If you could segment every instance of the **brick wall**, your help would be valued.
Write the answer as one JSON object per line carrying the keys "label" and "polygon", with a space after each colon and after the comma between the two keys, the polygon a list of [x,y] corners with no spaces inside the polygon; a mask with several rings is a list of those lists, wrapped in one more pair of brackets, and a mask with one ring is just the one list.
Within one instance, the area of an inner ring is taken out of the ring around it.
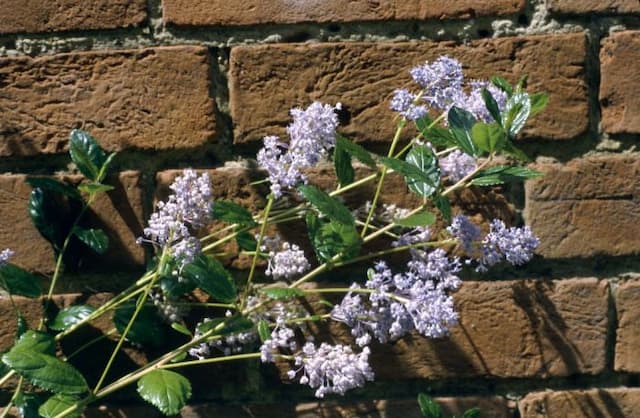
{"label": "brick wall", "polygon": [[[280,417],[419,416],[414,396],[421,391],[435,395],[452,414],[477,404],[491,417],[640,417],[640,304],[640,153],[640,2],[636,0],[404,0],[59,0],[0,0],[0,231],[0,248],[11,247],[16,251],[15,263],[42,274],[53,270],[52,251],[31,224],[26,210],[27,174],[70,175],[65,155],[69,130],[80,127],[93,133],[105,148],[119,152],[111,182],[117,188],[95,204],[94,218],[107,229],[114,245],[102,262],[90,258],[62,284],[58,304],[119,290],[144,266],[144,252],[135,244],[155,196],[161,195],[178,167],[211,168],[215,195],[260,207],[260,194],[249,185],[253,175],[241,164],[224,163],[253,156],[262,135],[282,133],[289,108],[316,100],[342,102],[347,114],[341,132],[372,148],[390,139],[392,126],[387,104],[392,90],[408,82],[408,68],[445,53],[461,60],[470,76],[480,78],[499,73],[512,81],[527,73],[533,89],[549,92],[550,106],[522,133],[522,145],[545,176],[511,192],[519,204],[506,209],[510,217],[523,217],[542,241],[537,259],[524,269],[504,272],[485,281],[468,280],[456,297],[462,321],[448,340],[407,339],[374,351],[377,382],[351,397],[316,403],[305,390],[278,382],[278,374],[254,364],[189,371],[194,382],[194,403],[183,411],[185,417],[214,416]],[[104,407],[91,409],[90,416],[156,416],[144,406],[119,405],[126,393]],[[15,330],[11,308],[6,299],[0,300],[0,347],[10,347]],[[40,308],[37,302],[19,300],[29,320],[36,321]],[[406,197],[391,189],[386,199],[399,202]]]}

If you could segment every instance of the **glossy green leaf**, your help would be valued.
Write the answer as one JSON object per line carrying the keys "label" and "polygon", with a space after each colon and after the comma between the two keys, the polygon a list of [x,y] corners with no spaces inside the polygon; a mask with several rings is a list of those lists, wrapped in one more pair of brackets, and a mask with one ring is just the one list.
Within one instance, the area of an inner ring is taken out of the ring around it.
{"label": "glossy green leaf", "polygon": [[237,224],[244,227],[251,227],[256,225],[256,223],[248,210],[242,206],[234,202],[221,200],[213,203],[212,208],[212,218],[220,220],[232,224]]}
{"label": "glossy green leaf", "polygon": [[141,378],[138,382],[138,392],[143,399],[156,407],[166,415],[175,415],[179,413],[181,408],[186,405],[187,400],[191,397],[191,384],[185,377],[175,372],[167,370],[154,370]]}
{"label": "glossy green leaf", "polygon": [[546,108],[549,100],[549,96],[545,93],[536,93],[530,95],[531,108],[530,115],[531,117],[539,113]]}
{"label": "glossy green leaf", "polygon": [[477,156],[477,148],[476,148],[471,135],[471,131],[477,119],[469,112],[461,108],[453,106],[448,113],[449,128],[459,148],[466,153],[472,156]]}
{"label": "glossy green leaf", "polygon": [[105,232],[100,229],[84,229],[76,226],[73,230],[74,235],[80,239],[86,245],[97,253],[102,255],[108,250],[109,244],[109,239]]}
{"label": "glossy green leaf", "polygon": [[301,185],[298,188],[305,198],[319,211],[330,219],[346,225],[355,225],[355,220],[349,209],[344,206],[341,202],[313,185]]}
{"label": "glossy green leaf", "polygon": [[509,182],[521,181],[538,177],[542,175],[542,173],[538,171],[524,167],[510,166],[495,166],[488,169],[482,170],[472,179],[471,184],[481,186],[489,186],[501,184]]}
{"label": "glossy green leaf", "polygon": [[304,296],[304,292],[298,288],[280,287],[267,287],[259,289],[259,292],[269,297],[269,298],[278,300],[287,299]]}
{"label": "glossy green leaf", "polygon": [[341,186],[345,186],[353,182],[355,177],[355,171],[353,167],[351,162],[351,158],[350,154],[343,149],[337,145],[334,149],[333,159],[336,176]]}
{"label": "glossy green leaf", "polygon": [[430,197],[436,190],[440,182],[440,171],[437,158],[429,147],[422,145],[414,145],[407,155],[406,160],[407,163],[414,166],[429,178],[429,182],[407,179],[407,184],[410,190],[422,197]]}
{"label": "glossy green leaf", "polygon": [[479,408],[475,407],[464,412],[464,413],[462,416],[462,418],[480,418],[481,414],[481,410]]}
{"label": "glossy green leaf", "polygon": [[170,276],[168,277],[162,277],[158,283],[161,287],[162,291],[166,296],[174,298],[187,294],[191,293],[198,286],[186,277],[182,277],[178,281],[175,276]]}
{"label": "glossy green leaf", "polygon": [[510,155],[521,161],[525,162],[529,162],[531,161],[529,157],[521,150],[513,145],[513,143],[509,141],[507,141],[504,146],[502,150],[503,153]]}
{"label": "glossy green leaf", "polygon": [[224,267],[221,263],[214,258],[200,254],[194,261],[183,268],[182,275],[194,282],[197,286],[216,300],[226,303],[231,303],[235,301],[237,294],[237,290],[232,276]]}
{"label": "glossy green leaf", "polygon": [[319,222],[311,237],[312,243],[318,259],[322,261],[329,261],[336,255],[341,254],[341,260],[347,260],[355,257],[359,254],[362,242],[355,225],[347,225],[333,221],[328,222]]}
{"label": "glossy green leaf", "polygon": [[425,140],[436,146],[449,147],[456,145],[456,142],[453,136],[449,130],[438,126],[432,126],[433,121],[429,116],[425,116],[415,121],[415,124],[417,129]]}
{"label": "glossy green leaf", "polygon": [[267,322],[263,320],[260,320],[257,326],[258,334],[260,338],[261,342],[265,342],[266,340],[271,339],[271,330]]}
{"label": "glossy green leaf", "polygon": [[56,346],[54,338],[50,335],[41,331],[31,330],[27,330],[19,337],[12,349],[21,350],[30,350],[42,353],[44,354],[55,355]]}
{"label": "glossy green leaf", "polygon": [[48,177],[28,177],[27,182],[34,188],[39,188],[59,193],[73,199],[82,200],[82,197],[74,187],[68,184],[52,178]]}
{"label": "glossy green leaf", "polygon": [[439,195],[433,196],[433,202],[436,207],[440,212],[443,217],[447,223],[451,223],[452,217],[451,204],[449,200],[445,196]]}
{"label": "glossy green leaf", "polygon": [[490,79],[492,83],[493,84],[497,87],[504,91],[510,97],[513,93],[513,88],[509,82],[505,79],[501,77],[497,76],[495,76]]}
{"label": "glossy green leaf", "polygon": [[520,93],[517,93],[510,97],[505,106],[504,112],[502,114],[502,125],[507,132],[510,138],[514,138],[517,134],[524,126],[528,118],[531,111],[531,103],[529,96],[525,91]]}
{"label": "glossy green leaf", "polygon": [[105,193],[114,189],[114,187],[110,185],[98,183],[83,183],[77,186],[79,190],[90,195],[101,193]]}
{"label": "glossy green leaf", "polygon": [[57,249],[61,245],[64,238],[64,234],[60,225],[60,220],[57,216],[57,210],[55,207],[55,201],[50,192],[40,188],[34,188],[31,193],[28,204],[28,211],[34,225],[43,237],[48,241]]}
{"label": "glossy green leaf", "polygon": [[424,172],[413,164],[393,158],[381,157],[380,160],[385,166],[403,175],[408,186],[414,184],[418,185],[424,183],[434,188],[438,185],[434,181],[433,173]]}
{"label": "glossy green leaf", "polygon": [[236,242],[239,248],[246,251],[255,251],[257,247],[257,242],[253,234],[249,232],[244,231],[242,232],[238,232],[236,236]]}
{"label": "glossy green leaf", "polygon": [[193,337],[193,335],[186,326],[182,324],[177,322],[173,322],[172,324],[171,322],[171,327],[176,331],[187,336],[192,337]]}
{"label": "glossy green leaf", "polygon": [[13,264],[8,263],[0,267],[0,285],[4,290],[13,295],[24,296],[30,298],[36,298],[41,296],[42,292],[39,277]]}
{"label": "glossy green leaf", "polygon": [[100,182],[100,170],[107,161],[107,156],[93,137],[89,133],[77,129],[72,131],[70,135],[69,152],[72,160],[76,165],[78,169],[84,176],[93,181]]}
{"label": "glossy green leaf", "polygon": [[107,172],[110,165],[117,154],[116,153],[112,153],[107,156],[107,157],[102,166],[99,170],[99,174],[98,178],[101,182],[102,180],[105,176]]}
{"label": "glossy green leaf", "polygon": [[20,391],[17,395],[14,402],[19,414],[20,418],[39,418],[40,416],[38,410],[41,404],[41,400],[40,397],[33,393],[27,393]]}
{"label": "glossy green leaf", "polygon": [[474,143],[479,150],[486,152],[492,152],[501,149],[506,142],[506,137],[502,128],[496,123],[489,124],[483,123],[476,123],[472,129],[472,138]]}
{"label": "glossy green leaf", "polygon": [[213,335],[226,335],[249,330],[254,328],[254,323],[249,319],[239,315],[237,315],[230,318],[217,318],[206,320],[197,325],[196,332],[199,334],[203,334],[212,330],[214,330]]}
{"label": "glossy green leaf", "polygon": [[58,331],[62,331],[77,323],[82,321],[91,315],[95,311],[94,307],[87,305],[75,305],[64,309],[59,312],[51,323],[47,324],[49,328]]}
{"label": "glossy green leaf", "polygon": [[432,213],[427,211],[422,211],[404,218],[395,220],[394,223],[400,226],[407,227],[414,227],[427,226],[432,225],[435,221],[436,216]]}
{"label": "glossy green leaf", "polygon": [[[38,413],[45,418],[53,418],[75,405],[80,401],[80,397],[63,394],[55,394],[48,399],[45,403],[40,406]],[[76,411],[64,416],[67,418],[76,418],[80,417],[84,409],[84,406],[80,406]]]}
{"label": "glossy green leaf", "polygon": [[441,418],[442,414],[441,409],[438,403],[433,400],[433,399],[422,393],[418,394],[418,403],[423,417],[428,418]]}
{"label": "glossy green leaf", "polygon": [[359,145],[340,135],[336,135],[336,148],[339,148],[347,153],[352,157],[356,159],[362,163],[374,169],[376,168],[376,163],[374,159],[370,153],[366,149]]}
{"label": "glossy green leaf", "polygon": [[[158,315],[155,307],[149,306],[144,306],[134,321],[126,337],[127,340],[144,346],[159,347],[163,345],[167,338],[167,329],[165,325]],[[113,318],[114,325],[119,333],[122,334],[135,310],[135,303],[129,302],[118,307],[114,313]]]}
{"label": "glossy green leaf", "polygon": [[484,87],[481,92],[485,106],[489,112],[491,116],[497,123],[501,123],[501,115],[498,104],[493,96],[489,90]]}

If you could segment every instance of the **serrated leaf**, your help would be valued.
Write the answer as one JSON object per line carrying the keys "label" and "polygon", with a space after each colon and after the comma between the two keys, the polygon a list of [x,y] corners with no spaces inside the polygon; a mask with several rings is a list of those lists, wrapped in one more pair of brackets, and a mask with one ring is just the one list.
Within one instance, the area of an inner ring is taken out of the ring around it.
{"label": "serrated leaf", "polygon": [[304,296],[304,292],[298,288],[280,287],[267,287],[259,289],[259,292],[263,294],[272,299],[278,300],[287,299]]}
{"label": "serrated leaf", "polygon": [[466,153],[472,156],[477,156],[477,149],[473,141],[471,134],[471,130],[476,122],[476,118],[469,112],[461,108],[454,106],[448,112],[447,117],[449,124],[449,128],[459,148]]}
{"label": "serrated leaf", "polygon": [[440,212],[447,223],[450,224],[452,219],[451,214],[451,203],[446,197],[441,195],[438,195],[433,198],[433,202],[436,207]]}
{"label": "serrated leaf", "polygon": [[345,186],[353,182],[355,177],[355,171],[351,163],[351,155],[342,148],[337,145],[334,150],[333,158],[336,175],[341,186]]}
{"label": "serrated leaf", "polygon": [[105,176],[111,163],[117,154],[118,153],[112,153],[107,156],[107,157],[103,164],[100,168],[99,171],[99,175],[98,177],[99,181],[103,181],[102,180]]}
{"label": "serrated leaf", "polygon": [[77,305],[75,306],[71,306],[60,311],[56,316],[52,322],[48,324],[48,328],[58,331],[62,331],[77,323],[82,321],[91,315],[95,311],[94,307],[87,305]]}
{"label": "serrated leaf", "polygon": [[257,247],[257,242],[253,234],[248,232],[244,231],[242,232],[238,232],[236,236],[236,242],[239,248],[246,251],[255,251]]}
{"label": "serrated leaf", "polygon": [[183,268],[182,275],[195,283],[201,289],[215,299],[225,303],[231,303],[235,301],[237,294],[237,290],[232,276],[224,267],[221,263],[214,258],[200,254],[194,261]]}
{"label": "serrated leaf", "polygon": [[189,330],[187,327],[182,324],[177,322],[173,322],[172,324],[171,322],[171,327],[176,331],[187,336],[192,337],[193,337],[193,335]]}
{"label": "serrated leaf", "polygon": [[490,79],[492,83],[503,91],[510,97],[513,93],[513,88],[509,82],[505,79],[501,77],[497,76],[495,76]]}
{"label": "serrated leaf", "polygon": [[402,219],[397,219],[393,222],[397,225],[405,227],[412,227],[429,226],[435,222],[435,216],[432,212],[424,211],[409,216]]}
{"label": "serrated leaf", "polygon": [[40,278],[37,276],[19,267],[9,263],[8,263],[0,267],[0,286],[10,294],[15,295],[24,296],[30,298],[36,298],[41,296],[42,292],[40,285]]}
{"label": "serrated leaf", "polygon": [[[75,405],[80,401],[80,397],[63,394],[55,394],[48,399],[45,403],[40,406],[38,413],[45,418],[53,418]],[[64,416],[68,418],[76,418],[80,417],[85,407],[81,406],[72,413]]]}
{"label": "serrated leaf", "polygon": [[366,149],[359,145],[340,135],[336,135],[336,148],[340,148],[346,152],[352,157],[356,159],[362,163],[374,169],[376,168],[376,163],[374,159],[370,153]]}
{"label": "serrated leaf", "polygon": [[35,385],[42,388],[56,393],[77,394],[85,393],[88,389],[87,383],[79,371],[69,364],[53,356],[28,349],[22,349],[15,347],[2,356],[2,361],[12,369]]}
{"label": "serrated leaf", "polygon": [[98,183],[83,183],[77,186],[79,191],[86,193],[90,195],[101,193],[105,193],[114,189],[114,187],[110,185]]}
{"label": "serrated leaf", "polygon": [[302,185],[297,188],[309,202],[319,211],[330,219],[346,225],[355,225],[355,220],[349,209],[344,206],[341,202],[313,185]]}
{"label": "serrated leaf", "polygon": [[29,350],[45,354],[54,355],[56,347],[54,338],[50,335],[41,331],[31,330],[27,330],[19,337],[12,349],[21,350]]}
{"label": "serrated leaf", "polygon": [[410,190],[423,197],[430,197],[436,190],[440,182],[440,171],[437,159],[433,152],[429,147],[422,145],[415,145],[409,152],[406,157],[406,162],[414,166],[428,177],[430,181],[426,182],[422,181],[406,181]]}
{"label": "serrated leaf", "polygon": [[504,166],[496,166],[480,171],[469,184],[481,186],[488,186],[506,183],[509,182],[520,181],[535,178],[540,176],[543,174],[538,171],[524,167]]}
{"label": "serrated leaf", "polygon": [[57,249],[61,244],[64,237],[60,224],[60,220],[57,216],[57,210],[55,206],[55,201],[53,197],[50,193],[40,188],[34,188],[31,193],[28,204],[28,211],[34,225],[43,237],[53,245]]}
{"label": "serrated leaf", "polygon": [[[158,315],[156,309],[151,306],[144,306],[134,321],[126,337],[127,340],[144,346],[159,347],[163,345],[166,340],[167,334],[165,325]],[[114,313],[113,318],[114,325],[119,333],[122,334],[135,310],[135,303],[129,302],[118,307]]]}
{"label": "serrated leaf", "polygon": [[441,418],[442,414],[441,409],[438,403],[433,400],[433,399],[422,393],[418,394],[418,402],[422,415],[426,418]]}
{"label": "serrated leaf", "polygon": [[481,411],[479,408],[476,407],[466,410],[462,416],[462,418],[479,418],[481,413]]}
{"label": "serrated leaf", "polygon": [[342,260],[348,260],[355,257],[359,254],[362,242],[355,225],[347,225],[333,221],[323,223],[319,223],[311,238],[314,249],[319,260],[324,261],[328,261],[340,253]]}
{"label": "serrated leaf", "polygon": [[34,188],[39,188],[59,193],[73,199],[82,200],[82,197],[74,187],[70,185],[55,179],[47,177],[28,177],[27,182]]}
{"label": "serrated leaf", "polygon": [[497,123],[501,123],[501,116],[500,112],[499,107],[495,99],[489,90],[485,88],[482,88],[481,92],[485,105],[491,116]]}
{"label": "serrated leaf", "polygon": [[549,100],[549,96],[545,93],[536,93],[530,95],[531,108],[530,115],[531,117],[537,114],[546,108]]}
{"label": "serrated leaf", "polygon": [[483,123],[476,123],[472,129],[472,137],[474,143],[478,149],[487,152],[499,151],[506,142],[506,137],[502,128],[496,123],[489,124]]}
{"label": "serrated leaf", "polygon": [[163,292],[166,296],[174,298],[180,296],[190,293],[198,286],[186,277],[181,277],[180,281],[173,276],[169,277],[162,277],[158,282]]}
{"label": "serrated leaf", "polygon": [[263,320],[260,320],[257,326],[258,334],[261,340],[261,342],[265,342],[266,340],[271,339],[271,330],[267,322]]}
{"label": "serrated leaf", "polygon": [[100,182],[100,170],[107,160],[107,156],[93,137],[88,132],[76,129],[71,132],[70,136],[69,151],[71,158],[81,173],[90,180]]}
{"label": "serrated leaf", "polygon": [[36,395],[32,393],[25,393],[21,391],[17,395],[15,399],[15,404],[19,414],[20,418],[39,418],[40,416],[38,412],[41,402],[40,398]]}
{"label": "serrated leaf", "polygon": [[432,126],[433,120],[427,115],[415,121],[416,128],[421,134],[424,139],[436,146],[449,147],[457,144],[453,136],[449,130],[436,126]]}
{"label": "serrated leaf", "polygon": [[517,134],[524,126],[529,116],[531,109],[531,103],[529,95],[525,92],[515,94],[509,98],[505,106],[504,112],[502,114],[502,125],[507,132],[510,138],[514,138]]}
{"label": "serrated leaf", "polygon": [[191,397],[191,385],[188,379],[181,375],[175,372],[167,370],[154,370],[141,378],[138,382],[138,392],[143,399],[155,406],[166,415],[175,415],[179,413],[181,408],[186,405],[187,400]]}
{"label": "serrated leaf", "polygon": [[[413,184],[419,185],[423,183],[432,187],[435,188],[434,177],[430,177],[429,173],[424,172],[414,165],[404,161],[393,158],[381,157],[380,160],[386,167],[390,168],[404,176],[406,182],[409,187]],[[439,178],[439,170],[438,172],[438,180]]]}
{"label": "serrated leaf", "polygon": [[244,227],[251,227],[256,225],[256,223],[248,210],[242,206],[234,202],[228,201],[217,201],[213,203],[211,212],[213,218],[232,224],[237,224]]}
{"label": "serrated leaf", "polygon": [[105,253],[108,249],[109,245],[109,239],[105,232],[100,229],[84,229],[76,226],[73,230],[74,235],[80,239],[86,245],[97,253],[101,255]]}

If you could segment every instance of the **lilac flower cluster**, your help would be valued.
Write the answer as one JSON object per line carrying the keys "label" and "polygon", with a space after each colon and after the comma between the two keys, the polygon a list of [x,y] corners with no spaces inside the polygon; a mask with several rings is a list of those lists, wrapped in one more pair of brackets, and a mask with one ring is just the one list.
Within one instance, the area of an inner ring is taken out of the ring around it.
{"label": "lilac flower cluster", "polygon": [[175,301],[170,298],[159,288],[155,288],[150,290],[149,296],[151,300],[156,307],[161,318],[166,322],[170,324],[180,321],[187,313],[183,307],[175,304]]}
{"label": "lilac flower cluster", "polygon": [[490,231],[483,240],[481,244],[481,249],[482,253],[477,271],[486,271],[488,267],[495,265],[505,260],[513,265],[521,265],[527,262],[533,257],[533,253],[539,244],[539,240],[532,232],[528,226],[522,227],[513,227],[507,228],[502,220],[494,219],[490,225]]}
{"label": "lilac flower cluster", "polygon": [[306,180],[304,169],[314,166],[322,159],[335,144],[335,133],[338,123],[338,119],[335,110],[340,109],[340,105],[332,106],[314,102],[306,109],[291,109],[291,115],[294,121],[286,128],[290,138],[288,146],[275,136],[268,136],[264,138],[264,146],[258,153],[257,158],[258,164],[268,172],[271,190],[275,198],[282,196],[283,190],[289,189]]}
{"label": "lilac flower cluster", "polygon": [[444,110],[456,103],[462,91],[464,77],[461,64],[456,60],[446,56],[441,56],[432,63],[427,63],[413,68],[410,73],[415,82],[421,86],[423,93],[423,98],[432,108]]}
{"label": "lilac flower cluster", "polygon": [[446,230],[455,238],[457,239],[464,252],[470,255],[473,251],[473,243],[480,240],[481,236],[481,231],[478,226],[471,222],[469,218],[463,215],[457,215],[452,220],[451,225]]}
{"label": "lilac flower cluster", "polygon": [[392,247],[397,247],[410,245],[418,243],[428,242],[432,233],[428,227],[416,227],[408,232],[404,233],[396,240],[391,243]]}
{"label": "lilac flower cluster", "polygon": [[411,93],[405,89],[398,89],[394,91],[394,95],[391,101],[390,106],[392,110],[398,112],[408,120],[416,120],[426,115],[428,111],[426,106],[416,104],[419,99],[417,95]]}
{"label": "lilac flower cluster", "polygon": [[[173,193],[169,197],[168,201],[158,203],[156,212],[151,215],[148,223],[148,227],[144,229],[144,234],[150,242],[162,248],[168,248],[170,254],[182,266],[191,262],[200,250],[200,241],[191,235],[190,227],[197,229],[205,225],[210,218],[210,211],[212,199],[212,192],[209,178],[207,174],[198,175],[194,170],[186,169],[181,176],[177,177],[170,187]],[[145,241],[139,238],[139,242]]]}
{"label": "lilac flower cluster", "polygon": [[482,96],[482,90],[487,89],[495,100],[499,110],[504,110],[508,99],[507,94],[502,90],[491,83],[486,81],[480,81],[476,80],[471,82],[471,90],[465,101],[465,105],[461,106],[474,115],[477,119],[487,123],[494,122],[494,118],[490,114],[486,107],[484,99]]}
{"label": "lilac flower cluster", "polygon": [[441,170],[442,175],[447,177],[451,182],[456,183],[473,172],[476,168],[476,159],[473,157],[457,149],[448,154],[444,157],[440,158],[438,162]]}
{"label": "lilac flower cluster", "polygon": [[268,264],[265,274],[272,277],[276,280],[283,278],[290,279],[299,275],[308,270],[311,266],[304,253],[297,245],[283,242],[276,247],[272,244],[270,249],[268,245],[262,246],[262,251],[269,250],[268,257],[269,255]]}
{"label": "lilac flower cluster", "polygon": [[0,267],[6,264],[7,264],[8,260],[15,254],[13,250],[7,248],[7,249],[2,250],[0,253]]}

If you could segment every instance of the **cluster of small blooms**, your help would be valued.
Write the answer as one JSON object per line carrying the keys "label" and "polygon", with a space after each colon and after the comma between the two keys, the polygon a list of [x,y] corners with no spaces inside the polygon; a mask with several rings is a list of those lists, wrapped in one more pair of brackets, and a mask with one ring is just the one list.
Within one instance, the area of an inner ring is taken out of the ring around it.
{"label": "cluster of small blooms", "polygon": [[461,151],[456,149],[438,160],[442,175],[447,177],[451,182],[456,183],[473,172],[476,168],[476,159],[473,157]]}
{"label": "cluster of small blooms", "polygon": [[467,97],[463,107],[475,116],[479,120],[489,123],[493,122],[494,120],[487,108],[482,94],[482,90],[485,89],[490,93],[498,105],[498,109],[502,110],[505,108],[508,98],[507,94],[502,90],[491,83],[486,81],[472,81],[470,94]]}
{"label": "cluster of small blooms", "polygon": [[415,82],[422,87],[423,95],[423,99],[433,108],[442,110],[446,110],[452,105],[457,102],[462,91],[463,83],[463,73],[461,64],[456,60],[446,56],[441,56],[432,63],[427,63],[413,68],[410,73]]}
{"label": "cluster of small blooms", "polygon": [[471,222],[469,218],[463,215],[456,215],[447,230],[453,237],[457,239],[461,247],[467,254],[471,254],[473,251],[473,243],[481,239],[481,231],[478,226]]}
{"label": "cluster of small blooms", "polygon": [[[189,227],[199,228],[206,224],[210,214],[212,195],[210,180],[207,174],[198,175],[194,170],[187,169],[173,183],[170,188],[173,192],[169,197],[168,201],[158,203],[157,210],[149,217],[148,227],[144,229],[144,234],[152,243],[161,247],[168,246],[170,253],[182,266],[191,262],[200,250],[200,242],[190,234]],[[140,238],[139,242],[145,241]]]}
{"label": "cluster of small blooms", "polygon": [[281,142],[278,137],[268,136],[264,138],[264,146],[258,153],[257,158],[258,164],[268,172],[271,185],[271,191],[276,198],[282,195],[283,190],[289,189],[306,180],[303,170],[317,164],[335,144],[335,133],[338,123],[338,119],[335,110],[341,108],[339,104],[334,107],[329,105],[324,105],[318,102],[314,102],[306,109],[291,109],[291,115],[294,121],[286,128],[290,138],[288,146]]}
{"label": "cluster of small blooms", "polygon": [[278,352],[280,348],[284,348],[294,352],[297,348],[297,344],[295,340],[295,334],[294,330],[283,325],[278,325],[271,333],[271,338],[264,341],[260,348],[261,358],[261,362],[275,362],[274,353]]}
{"label": "cluster of small blooms", "polygon": [[[212,354],[212,349],[216,349],[224,355],[226,356],[244,351],[245,347],[257,341],[257,333],[253,330],[238,332],[226,335],[221,338],[199,344],[189,349],[188,354],[193,357],[200,359],[209,358]],[[196,329],[200,329],[201,325],[211,321],[211,318],[204,318],[203,321],[199,322]],[[199,338],[202,334],[196,331],[194,338]],[[227,311],[226,317],[231,316],[231,312]]]}
{"label": "cluster of small blooms", "polygon": [[404,89],[396,89],[390,104],[390,108],[394,111],[399,113],[407,119],[413,121],[421,118],[426,115],[428,111],[425,105],[420,105],[414,104],[419,100],[417,96]]}
{"label": "cluster of small blooms", "polygon": [[0,253],[0,267],[6,264],[7,264],[8,260],[15,254],[13,250],[7,248],[7,249],[2,250]]}
{"label": "cluster of small blooms", "polygon": [[155,288],[150,291],[149,296],[151,300],[156,307],[161,318],[169,324],[180,321],[186,315],[186,310],[182,307],[175,304],[174,301],[170,300],[164,292],[161,289]]}
{"label": "cluster of small blooms", "polygon": [[477,271],[486,271],[488,266],[489,267],[499,263],[504,260],[513,265],[521,265],[527,262],[533,257],[533,253],[539,244],[539,240],[532,232],[528,226],[522,227],[513,227],[507,228],[502,220],[494,219],[490,225],[490,231],[483,240],[481,244],[481,249],[482,253]]}
{"label": "cluster of small blooms", "polygon": [[427,227],[416,227],[410,231],[403,234],[390,244],[395,247],[410,245],[420,243],[425,243],[429,241],[431,233],[430,229]]}
{"label": "cluster of small blooms", "polygon": [[[400,207],[394,204],[383,203],[377,207],[374,213],[374,219],[387,223],[395,222],[395,220],[404,218],[408,216],[411,210]],[[367,217],[371,209],[372,204],[371,201],[366,201],[365,204],[354,210],[352,212],[355,218],[359,219],[363,219]]]}
{"label": "cluster of small blooms", "polygon": [[262,251],[269,250],[268,256],[269,256],[267,268],[265,274],[271,276],[276,280],[283,278],[290,279],[299,275],[308,270],[311,266],[304,253],[297,245],[286,242],[282,242],[277,248],[272,243],[261,247]]}

